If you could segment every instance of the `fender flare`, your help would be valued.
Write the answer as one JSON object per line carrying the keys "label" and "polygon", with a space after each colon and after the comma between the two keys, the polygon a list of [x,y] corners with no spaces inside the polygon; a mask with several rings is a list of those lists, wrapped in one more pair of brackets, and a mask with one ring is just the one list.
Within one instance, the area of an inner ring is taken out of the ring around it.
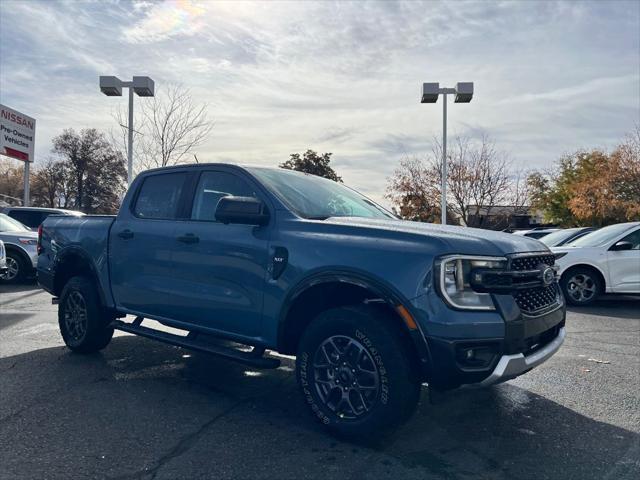
{"label": "fender flare", "polygon": [[[289,290],[282,304],[278,318],[278,333],[277,342],[279,346],[284,344],[285,325],[286,319],[292,305],[299,296],[310,288],[327,283],[343,283],[364,288],[373,292],[388,305],[393,308],[403,306],[415,319],[414,309],[410,302],[394,288],[383,281],[373,277],[369,274],[353,269],[326,269],[319,271],[314,271],[302,279]],[[431,361],[431,356],[426,337],[419,324],[417,330],[411,330],[402,322],[403,328],[408,334],[416,350],[420,363],[419,367],[425,377],[428,378]]]}
{"label": "fender flare", "polygon": [[72,245],[62,248],[56,255],[51,268],[54,278],[55,279],[58,274],[58,270],[68,257],[73,256],[79,257],[89,267],[89,271],[92,279],[95,282],[97,291],[101,304],[106,307],[108,306],[103,287],[100,281],[100,277],[93,260],[81,247]]}

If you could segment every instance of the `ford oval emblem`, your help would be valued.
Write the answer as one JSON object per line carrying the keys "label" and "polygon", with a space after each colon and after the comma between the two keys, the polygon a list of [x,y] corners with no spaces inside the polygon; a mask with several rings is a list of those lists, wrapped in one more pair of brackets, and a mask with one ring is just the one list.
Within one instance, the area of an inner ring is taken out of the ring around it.
{"label": "ford oval emblem", "polygon": [[554,282],[555,278],[555,272],[553,268],[549,267],[548,267],[543,270],[542,275],[542,280],[544,285],[547,286],[551,285]]}

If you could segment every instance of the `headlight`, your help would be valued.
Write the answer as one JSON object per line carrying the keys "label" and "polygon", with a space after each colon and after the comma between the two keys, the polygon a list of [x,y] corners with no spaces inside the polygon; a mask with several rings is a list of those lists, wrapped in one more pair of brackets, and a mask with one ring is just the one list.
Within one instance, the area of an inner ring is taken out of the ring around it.
{"label": "headlight", "polygon": [[568,252],[559,252],[554,254],[556,260],[561,258],[567,255]]}
{"label": "headlight", "polygon": [[451,306],[455,308],[470,310],[495,310],[491,295],[487,293],[480,293],[473,290],[470,284],[470,275],[472,270],[476,268],[487,269],[506,269],[508,259],[501,257],[478,257],[462,255],[446,256],[440,260],[439,290],[445,301]]}
{"label": "headlight", "polygon": [[35,245],[37,244],[37,240],[35,239],[23,238],[19,238],[18,240],[21,244],[26,245]]}

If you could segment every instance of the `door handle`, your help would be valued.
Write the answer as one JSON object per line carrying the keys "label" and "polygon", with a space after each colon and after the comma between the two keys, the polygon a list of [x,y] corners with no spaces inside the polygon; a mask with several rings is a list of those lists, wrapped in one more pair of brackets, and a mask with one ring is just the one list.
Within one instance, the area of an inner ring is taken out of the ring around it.
{"label": "door handle", "polygon": [[125,240],[130,239],[134,237],[134,232],[128,229],[122,231],[117,234],[120,238],[125,239]]}
{"label": "door handle", "polygon": [[199,237],[193,234],[190,233],[182,236],[178,236],[177,239],[179,241],[188,244],[194,244],[199,242]]}

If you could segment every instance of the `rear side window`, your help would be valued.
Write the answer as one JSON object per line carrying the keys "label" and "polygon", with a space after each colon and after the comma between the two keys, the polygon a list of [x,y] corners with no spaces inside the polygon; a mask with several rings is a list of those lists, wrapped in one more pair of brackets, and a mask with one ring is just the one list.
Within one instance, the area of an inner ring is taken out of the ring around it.
{"label": "rear side window", "polygon": [[13,210],[8,213],[8,215],[18,221],[31,228],[35,228],[39,226],[42,221],[46,218],[46,212],[43,216],[43,212],[37,211],[17,210]]}
{"label": "rear side window", "polygon": [[208,171],[202,173],[196,191],[193,205],[191,218],[194,220],[215,221],[215,213],[218,202],[222,197],[231,195],[232,196],[255,197],[257,196],[250,184],[243,179],[232,173]]}
{"label": "rear side window", "polygon": [[170,173],[150,176],[144,180],[137,197],[134,209],[134,215],[141,218],[156,219],[177,219],[179,203],[186,177],[186,173]]}

